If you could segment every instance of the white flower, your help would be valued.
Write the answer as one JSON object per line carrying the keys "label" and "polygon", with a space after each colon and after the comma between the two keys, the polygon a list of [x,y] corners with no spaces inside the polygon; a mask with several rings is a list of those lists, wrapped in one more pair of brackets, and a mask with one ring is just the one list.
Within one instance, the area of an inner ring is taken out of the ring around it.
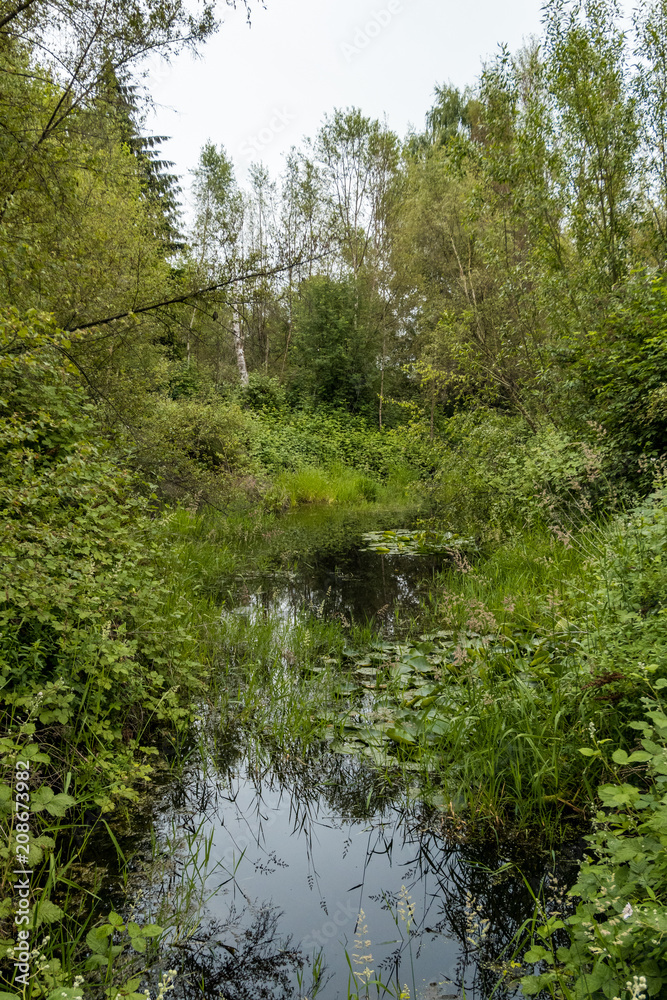
{"label": "white flower", "polygon": [[628,902],[622,911],[622,915],[623,919],[628,920],[633,914],[633,909],[630,903]]}

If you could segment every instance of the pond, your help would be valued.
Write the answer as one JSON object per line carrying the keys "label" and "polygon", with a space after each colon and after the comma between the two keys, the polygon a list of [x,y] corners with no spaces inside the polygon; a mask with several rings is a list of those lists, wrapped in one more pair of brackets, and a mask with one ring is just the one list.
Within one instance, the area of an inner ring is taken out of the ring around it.
{"label": "pond", "polygon": [[370,551],[364,539],[370,529],[395,518],[396,512],[374,513],[329,510],[319,507],[284,516],[277,532],[267,532],[269,547],[274,535],[276,545],[268,566],[262,570],[249,569],[233,577],[219,580],[218,597],[234,613],[250,613],[257,608],[289,619],[316,609],[327,618],[337,617],[346,622],[372,620],[392,632],[396,611],[406,614],[418,611],[421,598],[428,593],[436,572],[448,557],[447,552],[421,553],[409,555]]}
{"label": "pond", "polygon": [[[337,753],[323,744],[304,750],[264,742],[261,746],[211,712],[201,720],[197,752],[176,776],[167,777],[120,846],[134,858],[130,884],[136,900],[132,919],[172,923],[163,944],[162,968],[178,969],[174,996],[212,1000],[302,1000],[343,1000],[350,996],[408,996],[423,1000],[519,996],[512,947],[513,936],[534,911],[534,895],[545,888],[547,909],[554,907],[576,873],[576,863],[563,852],[556,860],[528,843],[466,842],[454,817],[425,806],[419,787],[406,787],[391,770],[379,770],[354,754]],[[407,607],[416,613],[447,553],[414,555],[364,550],[362,535],[369,523],[338,517],[330,533],[321,512],[286,522],[298,539],[292,548],[280,538],[281,558],[258,572],[248,571],[218,582],[224,614],[280,613],[287,623],[318,608],[321,614],[373,620],[387,631],[397,628]],[[122,906],[122,887],[114,878],[108,888]]]}
{"label": "pond", "polygon": [[165,942],[164,968],[179,969],[176,996],[255,1000],[260,997],[345,999],[352,992],[376,994],[375,982],[382,982],[395,996],[407,985],[410,997],[431,1000],[459,997],[487,998],[500,981],[499,997],[517,995],[508,975],[512,936],[533,912],[534,897],[548,867],[551,880],[570,881],[572,865],[563,857],[556,868],[529,844],[462,843],[445,817],[426,807],[353,756],[314,752],[302,760],[276,749],[268,758],[252,758],[237,734],[229,734],[209,768],[193,767],[164,787],[144,821],[144,838],[138,844],[136,833],[120,846],[132,849],[142,895],[133,915],[140,922],[180,911]]}

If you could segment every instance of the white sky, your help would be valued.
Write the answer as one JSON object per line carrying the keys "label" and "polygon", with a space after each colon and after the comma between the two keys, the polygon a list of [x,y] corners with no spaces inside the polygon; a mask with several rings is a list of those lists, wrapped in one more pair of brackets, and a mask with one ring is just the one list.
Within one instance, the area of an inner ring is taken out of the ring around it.
{"label": "white sky", "polygon": [[186,187],[204,141],[223,144],[234,161],[238,179],[243,183],[248,164],[262,159],[274,176],[283,169],[283,155],[305,135],[313,136],[326,112],[355,105],[371,118],[387,118],[388,125],[403,138],[410,124],[420,129],[432,100],[434,85],[450,81],[460,87],[475,81],[484,60],[496,53],[502,41],[515,51],[531,34],[540,34],[540,0],[273,0],[266,0],[265,11],[253,4],[252,26],[248,28],[243,10],[224,9],[225,20],[217,34],[209,40],[198,59],[182,54],[169,66],[157,60],[150,65],[146,83],[159,107],[145,125],[151,132],[173,137],[163,147],[164,156],[174,161]]}

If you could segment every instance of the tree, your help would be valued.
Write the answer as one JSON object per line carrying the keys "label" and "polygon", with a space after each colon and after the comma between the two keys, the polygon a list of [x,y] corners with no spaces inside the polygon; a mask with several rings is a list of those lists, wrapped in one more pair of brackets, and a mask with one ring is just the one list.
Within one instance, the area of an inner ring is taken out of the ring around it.
{"label": "tree", "polygon": [[374,261],[369,260],[369,256],[380,251],[384,226],[387,190],[398,163],[398,141],[395,135],[382,127],[380,123],[364,117],[357,108],[346,111],[336,110],[332,118],[327,117],[317,137],[314,148],[328,186],[332,217],[332,227],[341,250],[343,261],[356,280],[365,264],[372,268]]}
{"label": "tree", "polygon": [[633,184],[636,174],[636,154],[639,142],[635,100],[629,85],[624,34],[618,25],[619,12],[616,0],[581,0],[568,4],[563,0],[548,0],[545,9],[546,40],[545,46],[549,86],[555,102],[556,124],[567,163],[564,179],[567,186],[569,223],[579,256],[592,264],[592,277],[598,288],[607,290],[628,273],[633,219]]}
{"label": "tree", "polygon": [[[158,52],[166,59],[183,47],[196,48],[216,27],[213,0],[195,0],[194,9],[189,9],[184,0],[56,0],[16,0],[0,16],[0,39],[4,55],[12,49],[25,52],[40,66],[30,67],[36,78],[46,76],[54,85],[49,102],[39,104],[29,128],[13,133],[0,119],[0,130],[14,141],[13,155],[2,159],[0,181],[3,197],[0,203],[0,219],[4,217],[13,196],[39,168],[42,146],[61,137],[66,143],[68,123],[72,115],[94,105],[104,98],[109,74],[127,84],[131,68],[149,53]],[[11,74],[20,71],[4,66],[4,73]]]}
{"label": "tree", "polygon": [[652,250],[656,262],[662,263],[667,255],[667,3],[663,0],[643,0],[634,11],[637,69],[634,83],[638,109],[643,196],[648,215],[647,223],[649,231],[654,236]]}
{"label": "tree", "polygon": [[339,406],[356,413],[373,401],[373,392],[377,387],[377,334],[370,319],[367,301],[361,297],[352,277],[335,280],[325,276],[314,276],[302,283],[295,319],[292,355],[297,366],[298,388],[301,395],[319,404]]}
{"label": "tree", "polygon": [[[208,283],[215,281],[239,264],[243,257],[243,231],[246,206],[234,176],[233,166],[222,146],[218,149],[210,141],[202,148],[199,164],[194,173],[193,193],[195,197],[196,215],[191,241],[195,256],[196,271],[202,281]],[[242,384],[247,385],[248,379],[239,301],[227,303],[231,312],[231,329],[239,376]],[[190,356],[190,340],[196,316],[196,307],[193,308],[188,334],[188,359]]]}

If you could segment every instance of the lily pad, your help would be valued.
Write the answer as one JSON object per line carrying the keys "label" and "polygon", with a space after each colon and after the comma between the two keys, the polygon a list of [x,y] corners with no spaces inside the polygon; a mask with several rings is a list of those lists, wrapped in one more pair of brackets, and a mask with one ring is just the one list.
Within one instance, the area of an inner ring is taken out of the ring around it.
{"label": "lily pad", "polygon": [[457,549],[471,549],[475,547],[474,539],[459,537],[448,531],[436,531],[425,529],[392,529],[383,531],[369,532],[362,536],[366,547],[361,551],[369,551],[384,555],[420,555],[442,553],[450,553]]}

